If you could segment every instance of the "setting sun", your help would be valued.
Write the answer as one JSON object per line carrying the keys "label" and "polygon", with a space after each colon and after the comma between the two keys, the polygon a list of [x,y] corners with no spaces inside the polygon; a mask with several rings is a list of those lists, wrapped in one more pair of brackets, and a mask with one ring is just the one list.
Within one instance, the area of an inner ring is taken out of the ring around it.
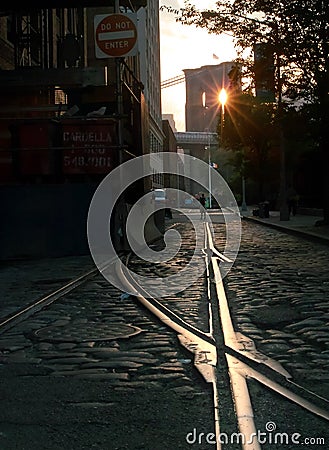
{"label": "setting sun", "polygon": [[228,95],[225,89],[226,88],[222,88],[218,96],[219,101],[222,106],[226,106],[225,105],[227,101]]}

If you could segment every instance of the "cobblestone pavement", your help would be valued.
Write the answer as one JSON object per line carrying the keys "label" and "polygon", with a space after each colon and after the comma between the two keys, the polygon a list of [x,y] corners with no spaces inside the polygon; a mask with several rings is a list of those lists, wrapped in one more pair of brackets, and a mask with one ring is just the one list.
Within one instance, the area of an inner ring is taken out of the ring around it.
{"label": "cobblestone pavement", "polygon": [[[214,445],[186,443],[186,436],[194,430],[205,433],[213,433],[212,400],[211,392],[192,364],[191,355],[179,345],[176,334],[156,319],[133,298],[123,294],[98,275],[90,281],[35,316],[0,336],[0,450],[25,449],[141,449],[145,450],[214,449]],[[240,253],[225,282],[236,329],[252,338],[259,350],[280,361],[293,376],[295,381],[323,396],[329,397],[328,265],[329,248],[303,240],[257,224],[243,222],[243,233]],[[78,257],[50,261],[20,262],[1,268],[0,279],[3,290],[0,317],[12,312],[17,305],[34,300],[93,266],[89,257]],[[327,422],[320,420],[250,380],[251,393],[259,430],[266,429],[268,423],[273,422],[279,431],[329,439]],[[204,276],[200,278],[185,291],[166,299],[166,304],[193,325],[207,332],[208,322]],[[186,223],[176,223],[177,228],[182,236],[183,248],[171,265],[159,269],[161,273],[179,268],[189,259],[193,243],[191,226]],[[224,236],[223,225],[217,222],[214,226],[217,245],[220,251]],[[291,445],[264,445],[265,450],[304,448]],[[143,264],[138,270],[146,274],[150,268]],[[322,449],[328,447],[318,444],[309,448]]]}
{"label": "cobblestone pavement", "polygon": [[[254,340],[258,350],[280,362],[292,376],[294,381],[319,395],[329,398],[329,265],[329,246],[308,241],[255,223],[243,222],[242,237],[239,255],[230,273],[225,279],[226,290],[236,329]],[[287,399],[281,404],[285,411],[275,408],[276,395],[253,383],[252,389],[252,397],[259,429],[264,430],[267,422],[275,422],[280,432],[299,433],[303,436],[318,436],[326,439],[326,444],[309,446],[311,448],[327,448],[329,441],[328,424],[303,411],[299,407],[293,407]],[[216,225],[216,243],[223,239],[223,226]],[[329,402],[325,407],[329,410]]]}
{"label": "cobblestone pavement", "polygon": [[[99,274],[92,279],[53,304],[0,336],[0,392],[2,408],[0,414],[0,450],[23,449],[129,449],[175,449],[192,448],[185,440],[192,426],[213,432],[212,393],[193,365],[191,354],[179,344],[176,334],[155,318],[133,298],[116,289]],[[57,288],[59,282],[68,282],[69,274],[80,275],[83,270],[90,270],[90,259],[82,258],[58,260],[59,265],[42,263],[20,263],[3,269],[4,294],[2,317],[22,301],[28,303],[48,292],[49,286]],[[191,320],[206,325],[206,309],[203,304],[203,287],[202,282],[183,293],[177,303],[184,310],[192,297]],[[189,258],[190,241],[185,238],[186,246],[176,260],[177,268]],[[181,233],[188,232],[181,225]]]}
{"label": "cobblestone pavement", "polygon": [[[298,381],[307,378],[314,388],[314,381],[329,382],[329,268],[329,246],[309,242],[296,237],[287,235],[275,230],[267,229],[255,224],[243,223],[243,236],[238,257],[234,266],[226,280],[226,286],[237,328],[254,340],[259,350],[279,360]],[[304,367],[306,355],[308,367]]]}
{"label": "cobblestone pavement", "polygon": [[0,262],[0,279],[1,293],[0,320],[30,303],[62,286],[85,271],[89,271],[95,267],[90,256],[80,256],[78,257],[48,258],[37,260],[19,260],[4,262]]}
{"label": "cobblestone pavement", "polygon": [[244,219],[270,226],[280,230],[286,232],[302,237],[319,241],[329,243],[329,225],[318,225],[324,217],[318,216],[297,214],[294,216],[290,215],[289,220],[280,220],[280,213],[277,211],[269,211],[269,218],[261,218],[253,216],[253,208],[251,207],[244,211],[240,211]]}

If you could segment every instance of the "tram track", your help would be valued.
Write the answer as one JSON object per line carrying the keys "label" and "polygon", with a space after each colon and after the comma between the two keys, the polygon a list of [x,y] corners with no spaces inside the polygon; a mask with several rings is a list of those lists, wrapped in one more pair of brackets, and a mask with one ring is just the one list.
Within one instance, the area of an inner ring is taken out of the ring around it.
{"label": "tram track", "polygon": [[[214,415],[216,435],[216,450],[221,450],[221,420],[219,412],[219,393],[217,387],[218,360],[224,355],[230,379],[230,385],[225,387],[232,390],[232,394],[238,426],[238,433],[246,437],[254,436],[251,442],[247,437],[242,443],[242,450],[260,450],[261,446],[257,439],[257,432],[251,400],[247,384],[248,379],[253,379],[310,412],[324,419],[329,421],[329,413],[325,408],[328,400],[305,388],[292,380],[290,375],[280,363],[257,351],[254,342],[249,338],[234,330],[221,274],[220,264],[230,263],[231,261],[217,250],[214,244],[209,225],[205,221],[205,247],[203,251],[206,261],[207,283],[207,289],[209,300],[209,326],[210,334],[215,342],[211,352],[212,357],[203,364],[211,366],[211,370],[204,370],[204,366],[195,365],[207,382],[212,384],[214,403]],[[177,326],[177,322],[170,320],[158,312],[154,306],[150,307],[151,302],[142,296],[143,289],[137,285],[132,286],[129,281],[126,288],[135,290],[135,295],[167,325],[183,336],[187,334],[186,321]],[[214,314],[211,296],[211,276],[216,287],[216,299],[220,321],[221,329],[215,328],[213,318]],[[200,341],[196,344],[185,346],[196,355],[200,352],[200,347],[205,344],[204,337],[199,336]],[[319,406],[301,395],[306,393],[313,401],[320,400],[323,405]],[[211,262],[212,272],[208,268],[208,257]],[[153,302],[157,302],[162,309],[161,302],[153,298]],[[170,311],[175,317],[180,323],[180,317]],[[222,342],[222,346],[216,345],[216,341]],[[217,335],[222,333],[222,339]],[[184,339],[179,340],[184,345]],[[194,341],[196,336],[192,334]],[[195,361],[199,360],[195,356]]]}
{"label": "tram track", "polygon": [[[57,384],[58,376],[62,379],[63,393],[66,387],[78,382],[90,381],[89,388],[93,392],[99,381],[106,384],[110,405],[114,404],[114,398],[129,398],[128,409],[130,404],[131,392],[136,391],[138,397],[146,397],[149,401],[161,404],[161,389],[171,389],[173,400],[168,400],[168,404],[176,404],[178,396],[184,402],[185,396],[196,396],[195,403],[205,403],[209,395],[204,396],[202,384],[198,387],[192,387],[192,380],[196,380],[195,371],[187,357],[188,351],[176,350],[177,344],[167,327],[161,327],[150,315],[143,313],[142,309],[132,297],[128,298],[106,282],[96,270],[75,281],[43,297],[53,299],[49,302],[37,300],[34,306],[30,303],[25,314],[11,314],[12,319],[4,325],[0,343],[0,365],[2,386],[7,385],[12,386],[11,376],[7,382],[2,378],[18,368],[20,374],[29,374],[33,365],[33,374],[49,379],[49,392],[53,383]],[[130,339],[125,330],[125,336],[112,336],[108,334],[97,339],[98,329],[109,323],[107,317],[114,318],[121,332],[124,323],[130,326],[137,322],[143,332],[136,335],[138,339]],[[85,300],[94,290],[98,301],[93,305],[90,301],[91,311],[86,310]],[[111,423],[106,430],[110,437],[118,432]],[[81,391],[81,395],[74,394],[73,409],[80,404],[78,398],[84,395]],[[100,401],[90,402],[91,414],[95,415],[91,408],[99,408]],[[78,333],[72,334],[72,325],[79,320]],[[79,333],[90,329],[90,323],[94,329],[87,337]],[[27,343],[26,351],[20,344],[23,337]],[[19,389],[22,378],[18,377],[16,386],[13,390]],[[3,418],[7,413],[3,410],[0,421],[3,428]],[[76,316],[77,305],[84,312]],[[103,299],[99,298],[101,289],[105,291]],[[0,434],[0,446],[2,446],[4,434]],[[103,386],[100,391],[101,398],[105,396]],[[208,335],[204,330],[200,330],[200,335]],[[182,443],[186,445],[184,435],[181,435]],[[107,298],[106,291],[111,292],[111,297]],[[130,422],[126,427],[130,428],[134,425]],[[88,408],[81,402],[81,408]],[[98,278],[94,279],[93,274],[98,274]],[[143,409],[139,414],[144,418]],[[200,354],[200,360],[204,359],[204,355]],[[33,448],[26,444],[26,449]],[[150,444],[147,448],[155,448]],[[101,448],[111,448],[107,445]],[[27,355],[22,357],[18,353]],[[2,389],[0,395],[5,394]],[[166,420],[165,416],[160,420]],[[91,285],[85,282],[90,281]]]}
{"label": "tram track", "polygon": [[91,278],[96,276],[98,273],[98,269],[93,269],[72,280],[63,286],[33,302],[12,314],[0,320],[0,335],[4,333],[21,322],[31,317],[39,311],[66,295],[84,283]]}
{"label": "tram track", "polygon": [[[121,264],[117,265],[118,275],[126,288],[127,295],[133,297],[167,327],[176,332],[181,345],[194,355],[194,364],[213,391],[213,415],[217,450],[229,448],[222,445],[220,437],[222,432],[235,431],[234,427],[228,428],[225,423],[230,415],[235,414],[237,422],[237,431],[245,436],[257,435],[257,427],[254,420],[254,414],[247,381],[251,379],[255,380],[265,387],[325,420],[329,420],[329,414],[326,409],[327,399],[319,396],[295,382],[280,363],[257,351],[253,340],[234,330],[221,273],[221,264],[230,263],[216,248],[208,224],[204,222],[205,234],[205,244],[203,254],[205,260],[209,327],[205,331],[189,321],[178,312],[173,310],[158,299],[151,297],[142,287],[138,286]],[[99,273],[97,268],[78,277],[52,293],[6,318],[0,324],[0,335],[4,333],[55,302],[94,277]],[[221,402],[224,388],[226,397],[232,395],[232,412],[224,411]],[[242,446],[243,450],[259,450],[262,446],[254,439],[251,443],[247,440]],[[127,266],[131,262],[128,256]],[[321,404],[316,406],[315,401]]]}

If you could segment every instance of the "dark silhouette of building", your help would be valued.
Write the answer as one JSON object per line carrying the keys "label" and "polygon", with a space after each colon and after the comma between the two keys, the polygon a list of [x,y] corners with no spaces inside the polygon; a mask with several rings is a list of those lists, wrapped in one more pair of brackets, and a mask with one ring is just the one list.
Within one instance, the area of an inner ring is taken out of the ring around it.
{"label": "dark silhouette of building", "polygon": [[185,111],[186,131],[197,131],[201,132],[205,131],[216,132],[219,116],[220,106],[218,96],[221,89],[224,88],[228,90],[230,86],[230,79],[228,75],[235,63],[233,62],[224,62],[217,65],[209,65],[194,69],[185,69],[186,99]]}

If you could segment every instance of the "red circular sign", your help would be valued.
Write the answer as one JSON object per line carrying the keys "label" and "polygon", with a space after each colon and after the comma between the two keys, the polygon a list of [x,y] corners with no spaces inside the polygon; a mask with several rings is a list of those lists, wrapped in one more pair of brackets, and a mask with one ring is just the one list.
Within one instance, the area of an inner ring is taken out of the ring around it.
{"label": "red circular sign", "polygon": [[112,14],[103,18],[96,27],[95,34],[96,44],[103,53],[110,56],[119,57],[124,56],[132,50],[137,41],[137,30],[135,24],[127,15],[121,14]]}

